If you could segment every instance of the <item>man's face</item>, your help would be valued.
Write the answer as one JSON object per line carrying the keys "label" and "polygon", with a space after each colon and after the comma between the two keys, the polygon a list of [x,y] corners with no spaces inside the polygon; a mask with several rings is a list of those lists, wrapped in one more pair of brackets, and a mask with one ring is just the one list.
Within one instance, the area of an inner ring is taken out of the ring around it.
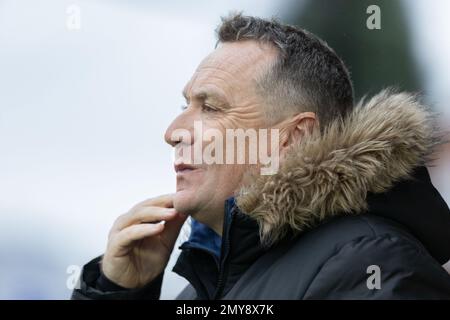
{"label": "man's face", "polygon": [[[200,143],[204,149],[206,142],[195,141],[202,138],[194,135],[194,123],[200,121],[204,133],[209,129],[217,129],[226,137],[226,129],[237,129],[262,128],[266,126],[266,121],[263,109],[263,102],[256,91],[255,80],[266,71],[277,55],[276,49],[268,45],[263,45],[253,41],[240,41],[242,42],[224,43],[203,60],[185,87],[183,93],[186,99],[186,108],[170,125],[167,130],[165,136],[166,141],[172,145],[184,149],[189,147],[194,155],[194,143]],[[244,173],[248,167],[242,164],[194,164],[188,166],[176,165],[177,177],[176,194],[174,198],[174,207],[180,212],[192,215],[197,220],[207,224],[220,233],[223,219],[224,201],[238,190]],[[187,129],[193,139],[173,139],[174,130]],[[226,148],[226,141],[224,141],[224,151]]]}

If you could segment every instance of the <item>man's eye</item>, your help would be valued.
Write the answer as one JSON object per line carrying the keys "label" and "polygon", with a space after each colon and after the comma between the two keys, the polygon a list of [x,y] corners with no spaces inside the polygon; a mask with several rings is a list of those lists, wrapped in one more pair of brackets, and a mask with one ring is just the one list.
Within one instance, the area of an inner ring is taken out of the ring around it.
{"label": "man's eye", "polygon": [[208,105],[204,104],[202,106],[202,111],[207,112],[215,112],[218,110]]}

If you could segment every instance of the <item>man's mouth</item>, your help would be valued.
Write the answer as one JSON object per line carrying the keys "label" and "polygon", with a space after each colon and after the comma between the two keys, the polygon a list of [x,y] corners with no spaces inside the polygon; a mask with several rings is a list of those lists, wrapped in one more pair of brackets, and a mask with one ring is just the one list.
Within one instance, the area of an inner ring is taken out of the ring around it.
{"label": "man's mouth", "polygon": [[178,174],[191,172],[200,169],[191,165],[180,163],[182,164],[175,164],[174,167],[176,173]]}

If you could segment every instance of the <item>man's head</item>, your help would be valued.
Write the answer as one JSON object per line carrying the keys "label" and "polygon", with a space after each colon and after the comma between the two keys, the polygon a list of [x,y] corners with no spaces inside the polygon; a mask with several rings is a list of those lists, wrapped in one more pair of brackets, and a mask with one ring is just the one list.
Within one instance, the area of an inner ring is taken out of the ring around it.
{"label": "man's head", "polygon": [[[186,86],[183,93],[186,99],[186,108],[172,123],[167,130],[165,140],[172,145],[183,148],[193,148],[198,139],[194,134],[194,121],[201,121],[203,130],[216,129],[225,135],[225,129],[250,129],[277,128],[281,134],[279,144],[281,154],[316,125],[324,127],[333,119],[343,116],[353,107],[353,91],[348,72],[343,63],[325,43],[305,31],[281,24],[277,22],[239,15],[235,15],[223,20],[218,29],[218,44],[215,50],[203,60]],[[173,203],[177,210],[192,215],[198,220],[207,224],[220,233],[223,216],[224,200],[235,193],[239,189],[243,177],[249,166],[241,164],[200,164],[189,167],[177,165],[177,192]],[[178,128],[190,131],[192,139],[174,138],[174,133]]]}

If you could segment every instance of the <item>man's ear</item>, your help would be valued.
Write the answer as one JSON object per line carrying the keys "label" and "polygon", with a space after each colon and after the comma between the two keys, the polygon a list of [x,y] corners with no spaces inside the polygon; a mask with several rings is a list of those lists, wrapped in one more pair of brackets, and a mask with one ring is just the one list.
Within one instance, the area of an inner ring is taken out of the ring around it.
{"label": "man's ear", "polygon": [[305,135],[312,133],[314,127],[319,125],[318,121],[314,112],[302,112],[284,121],[279,125],[280,133],[280,154],[284,155],[291,145],[293,145],[300,141]]}

